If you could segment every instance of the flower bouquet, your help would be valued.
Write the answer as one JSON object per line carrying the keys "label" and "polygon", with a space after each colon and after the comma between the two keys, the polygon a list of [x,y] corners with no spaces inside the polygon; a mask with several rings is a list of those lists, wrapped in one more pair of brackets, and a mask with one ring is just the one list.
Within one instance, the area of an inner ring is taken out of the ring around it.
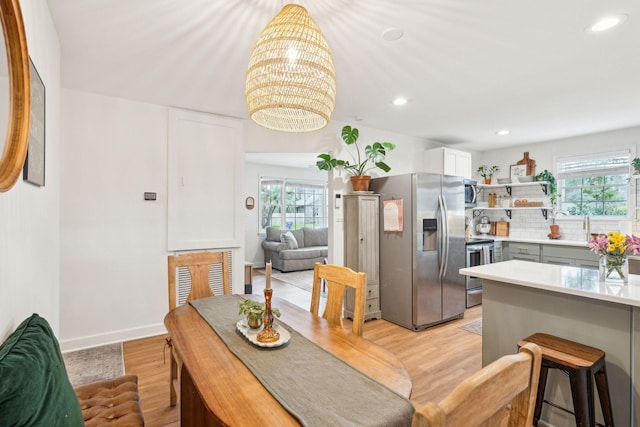
{"label": "flower bouquet", "polygon": [[628,267],[627,256],[640,253],[640,238],[632,235],[623,236],[620,232],[607,232],[591,239],[588,243],[589,248],[595,253],[600,254],[600,280],[615,279],[624,283],[628,283]]}

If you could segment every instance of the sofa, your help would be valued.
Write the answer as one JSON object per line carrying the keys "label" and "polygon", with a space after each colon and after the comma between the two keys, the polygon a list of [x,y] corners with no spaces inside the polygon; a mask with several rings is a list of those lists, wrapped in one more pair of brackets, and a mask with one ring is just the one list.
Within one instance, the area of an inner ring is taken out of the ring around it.
{"label": "sofa", "polygon": [[316,228],[309,228],[305,227],[294,230],[284,230],[277,228],[267,227],[265,240],[261,242],[264,253],[265,262],[272,261],[272,267],[282,272],[300,271],[313,269],[316,262],[324,262],[328,254],[328,227]]}
{"label": "sofa", "polygon": [[64,427],[103,426],[118,427],[145,426],[140,405],[137,375],[127,375],[111,380],[105,380],[73,388],[69,380],[58,342],[48,322],[36,313],[22,322],[14,332],[0,346],[0,426],[49,426]]}

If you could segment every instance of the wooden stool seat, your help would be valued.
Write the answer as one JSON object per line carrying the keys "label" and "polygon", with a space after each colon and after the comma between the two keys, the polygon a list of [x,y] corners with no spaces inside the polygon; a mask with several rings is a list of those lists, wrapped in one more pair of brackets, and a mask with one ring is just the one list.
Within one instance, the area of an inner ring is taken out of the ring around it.
{"label": "wooden stool seat", "polygon": [[557,405],[544,400],[544,395],[548,371],[549,367],[558,369],[568,374],[570,381],[576,426],[596,427],[592,376],[595,381],[606,427],[613,427],[613,419],[606,371],[605,352],[599,349],[548,334],[536,333],[518,342],[519,348],[528,343],[534,343],[542,349],[542,362],[536,404],[534,414],[534,425],[538,425],[543,403],[547,403],[564,410]]}

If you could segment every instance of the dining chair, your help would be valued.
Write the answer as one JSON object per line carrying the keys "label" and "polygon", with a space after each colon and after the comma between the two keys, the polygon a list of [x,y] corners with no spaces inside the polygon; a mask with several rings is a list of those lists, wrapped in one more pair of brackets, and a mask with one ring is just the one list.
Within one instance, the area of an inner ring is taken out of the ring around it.
{"label": "dining chair", "polygon": [[[231,286],[228,267],[229,261],[227,252],[194,252],[168,256],[169,309],[173,310],[177,307],[176,278],[176,272],[179,267],[187,267],[190,275],[191,286],[185,302],[207,297],[215,296],[209,281],[210,268],[214,265],[221,265],[223,295],[231,294]],[[170,405],[175,406],[177,402],[177,396],[180,386],[179,374],[182,366],[182,361],[169,337],[167,344],[171,350],[170,391]]]}
{"label": "dining chair", "polygon": [[353,321],[352,332],[358,336],[362,336],[364,323],[365,301],[365,296],[367,284],[367,277],[365,273],[360,272],[356,272],[347,267],[329,264],[324,265],[318,262],[314,266],[314,275],[312,293],[311,306],[310,310],[314,315],[318,316],[320,307],[320,299],[323,283],[326,284],[327,294],[325,310],[322,317],[328,320],[331,325],[343,327],[343,307],[344,299],[347,289],[353,289],[355,294],[354,302]]}
{"label": "dining chair", "polygon": [[[504,356],[483,368],[457,386],[451,393],[438,403],[429,402],[413,414],[412,427],[467,427],[483,425],[490,426],[501,425],[508,415],[508,427],[532,427],[536,395],[542,355],[540,347],[532,343],[522,346],[517,354]],[[508,402],[512,402],[510,408],[507,413]]]}

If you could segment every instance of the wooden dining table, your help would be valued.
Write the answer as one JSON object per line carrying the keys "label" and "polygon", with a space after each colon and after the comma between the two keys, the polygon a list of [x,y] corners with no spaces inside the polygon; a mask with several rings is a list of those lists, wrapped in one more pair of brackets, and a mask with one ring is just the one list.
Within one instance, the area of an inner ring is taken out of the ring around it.
{"label": "wooden dining table", "polygon": [[[169,312],[164,321],[174,346],[182,361],[180,401],[182,426],[242,426],[247,425],[296,426],[301,425],[268,391],[240,359],[235,356],[212,328],[192,306],[185,304]],[[392,353],[365,338],[356,336],[350,330],[330,326],[326,320],[282,299],[274,298],[273,302],[282,312],[280,320],[311,341],[402,396],[410,398],[412,386],[410,376],[401,361]]]}

